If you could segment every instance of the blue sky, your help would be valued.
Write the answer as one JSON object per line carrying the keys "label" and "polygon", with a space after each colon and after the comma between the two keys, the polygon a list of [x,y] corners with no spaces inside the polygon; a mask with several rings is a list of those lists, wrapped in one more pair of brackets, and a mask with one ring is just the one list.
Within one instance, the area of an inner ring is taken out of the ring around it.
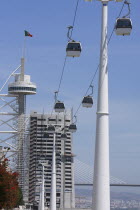
{"label": "blue sky", "polygon": [[[44,107],[45,112],[51,112],[54,101],[54,91],[57,90],[66,52],[65,51],[67,40],[67,26],[72,25],[76,3],[76,0],[69,0],[53,1],[43,0],[39,1],[31,0],[29,1],[7,0],[1,1],[0,14],[0,26],[1,30],[0,39],[0,85],[2,85],[10,73],[19,65],[22,52],[24,33],[24,29],[33,34],[33,38],[27,38],[26,61],[26,74],[31,74],[31,80],[37,84],[38,90],[36,95],[27,98],[27,113],[32,109],[42,113]],[[110,118],[110,165],[111,175],[122,179],[131,183],[140,183],[139,176],[140,178],[140,108],[140,84],[139,80],[140,76],[139,64],[140,54],[140,0],[133,0],[131,3],[131,16],[133,24],[133,28],[131,36],[117,36],[113,34],[108,50],[109,56],[109,96]],[[74,107],[75,112],[87,88],[99,62],[101,17],[101,4],[99,1],[87,2],[80,0],[73,35],[73,39],[82,42],[82,52],[80,58],[68,58],[60,91],[59,99],[64,101],[67,108]],[[95,126],[97,94],[97,76],[94,82],[94,107],[90,109],[81,108],[78,113],[77,132],[74,136],[74,152],[80,160],[91,165],[93,164],[93,156],[95,137]],[[123,4],[112,2],[109,3],[109,14],[108,33],[111,33],[118,15]],[[122,16],[128,12],[124,9]]]}

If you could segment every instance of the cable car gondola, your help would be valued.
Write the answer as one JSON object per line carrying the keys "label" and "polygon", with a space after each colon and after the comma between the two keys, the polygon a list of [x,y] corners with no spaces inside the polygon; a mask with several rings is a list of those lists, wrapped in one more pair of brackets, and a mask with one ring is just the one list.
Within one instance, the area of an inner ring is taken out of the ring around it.
{"label": "cable car gondola", "polygon": [[82,50],[81,43],[80,42],[76,42],[73,40],[74,41],[69,41],[66,48],[66,52],[68,57],[79,57]]}
{"label": "cable car gondola", "polygon": [[74,132],[76,132],[77,128],[76,124],[72,123],[71,125],[70,123],[69,130],[69,131],[73,133]]}
{"label": "cable car gondola", "polygon": [[132,22],[130,18],[118,18],[116,21],[116,27],[115,25],[116,35],[124,35],[122,36],[126,35],[130,35],[132,28]]}
{"label": "cable car gondola", "polygon": [[65,108],[64,103],[59,101],[58,100],[55,104],[54,108],[56,112],[64,112]]}
{"label": "cable car gondola", "polygon": [[93,105],[93,100],[92,96],[85,96],[82,101],[82,106],[87,108],[91,108]]}

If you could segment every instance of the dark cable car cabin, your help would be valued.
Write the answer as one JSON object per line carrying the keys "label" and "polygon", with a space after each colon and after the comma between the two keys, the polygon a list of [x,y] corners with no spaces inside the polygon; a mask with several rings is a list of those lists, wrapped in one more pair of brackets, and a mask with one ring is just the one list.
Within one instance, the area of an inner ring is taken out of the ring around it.
{"label": "dark cable car cabin", "polygon": [[64,132],[64,134],[61,134],[61,140],[64,140],[64,142],[67,138],[67,136]]}
{"label": "dark cable car cabin", "polygon": [[55,104],[54,108],[56,112],[64,112],[65,108],[64,103],[59,101],[58,100]]}
{"label": "dark cable car cabin", "polygon": [[93,101],[92,96],[85,96],[82,101],[82,106],[87,108],[91,108],[93,105]]}
{"label": "dark cable car cabin", "polygon": [[70,123],[69,130],[69,131],[73,133],[74,132],[76,132],[77,128],[76,124],[72,123],[71,125]]}
{"label": "dark cable car cabin", "polygon": [[70,41],[69,41],[66,48],[66,52],[68,57],[79,57],[82,50],[81,43],[80,42]]}
{"label": "dark cable car cabin", "polygon": [[118,18],[116,21],[116,26],[115,27],[117,36],[118,35],[124,35],[122,36],[126,35],[130,35],[132,28],[132,22],[130,18]]}
{"label": "dark cable car cabin", "polygon": [[51,125],[49,125],[47,129],[48,132],[50,133],[54,133],[55,131],[55,127]]}

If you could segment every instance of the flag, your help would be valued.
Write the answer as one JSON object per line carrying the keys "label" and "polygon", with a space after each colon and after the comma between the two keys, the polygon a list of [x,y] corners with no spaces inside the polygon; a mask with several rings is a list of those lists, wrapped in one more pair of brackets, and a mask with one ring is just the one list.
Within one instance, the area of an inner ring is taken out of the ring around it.
{"label": "flag", "polygon": [[33,37],[32,36],[34,35],[31,35],[28,31],[24,30],[25,34],[25,36]]}

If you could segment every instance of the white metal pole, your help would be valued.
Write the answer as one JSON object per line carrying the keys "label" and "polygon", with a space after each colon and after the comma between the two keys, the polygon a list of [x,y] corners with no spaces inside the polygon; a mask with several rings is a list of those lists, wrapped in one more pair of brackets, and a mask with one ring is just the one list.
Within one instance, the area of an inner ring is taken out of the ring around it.
{"label": "white metal pole", "polygon": [[[26,99],[26,95],[24,93],[20,93],[19,95],[18,93],[18,104],[19,108],[18,124],[18,130],[19,134],[18,139],[18,151],[19,149],[18,156],[18,162],[17,167],[19,175],[19,184],[21,188],[23,195],[23,199],[24,197],[24,165],[24,148],[25,134],[25,115]],[[21,69],[20,78],[20,82],[23,82],[24,80],[24,58],[21,58]]]}
{"label": "white metal pole", "polygon": [[51,210],[56,210],[56,159],[55,154],[56,156],[55,152],[56,154],[55,149],[56,134],[55,132],[54,135],[53,148],[52,163],[52,174],[51,189],[51,199],[50,203],[51,202],[50,204]]}
{"label": "white metal pole", "polygon": [[43,169],[42,170],[42,188],[41,193],[42,191],[41,196],[41,210],[44,210],[44,165],[42,165]]}
{"label": "white metal pole", "polygon": [[39,210],[42,210],[42,205],[41,207],[42,201],[42,181],[40,184],[40,195],[39,206]]}
{"label": "white metal pole", "polygon": [[109,170],[109,122],[108,101],[108,72],[107,65],[108,61],[107,54],[107,26],[108,6],[108,2],[107,0],[103,0],[102,3],[102,26],[101,37],[100,58],[100,69],[99,73],[98,94],[97,112],[96,125],[96,133],[95,154],[94,171],[93,192],[93,208],[91,209],[98,210],[110,210],[110,201]]}
{"label": "white metal pole", "polygon": [[24,67],[25,60],[23,56],[21,59],[21,71],[20,80],[23,81],[24,81],[24,70],[25,72]]}

